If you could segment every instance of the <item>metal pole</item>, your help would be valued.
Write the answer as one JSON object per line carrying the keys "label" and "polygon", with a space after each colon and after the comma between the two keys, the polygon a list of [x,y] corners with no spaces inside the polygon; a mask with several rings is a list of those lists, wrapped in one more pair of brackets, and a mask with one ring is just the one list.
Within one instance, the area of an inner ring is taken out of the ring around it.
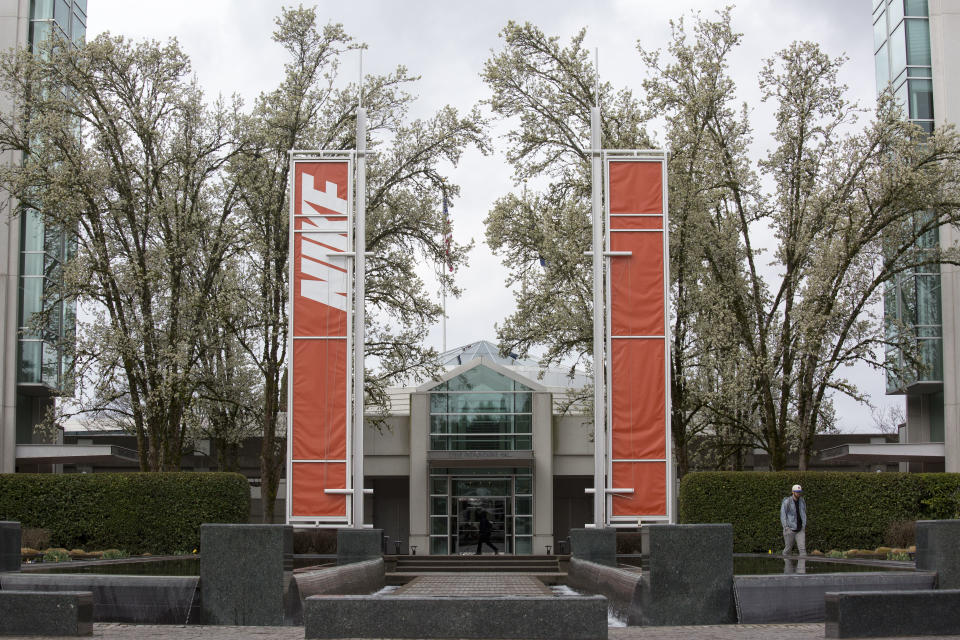
{"label": "metal pole", "polygon": [[605,369],[604,348],[603,242],[601,192],[601,165],[600,112],[599,107],[592,107],[591,112],[591,165],[592,169],[593,279],[593,328],[594,402],[594,526],[601,527],[606,526],[606,496],[605,455],[606,451],[604,373]]}
{"label": "metal pole", "polygon": [[365,332],[365,268],[366,252],[365,231],[366,141],[366,110],[360,105],[357,112],[357,164],[355,230],[354,308],[354,371],[353,472],[352,526],[359,528],[364,526],[364,380]]}
{"label": "metal pole", "polygon": [[293,473],[293,423],[294,337],[295,284],[295,262],[294,258],[296,237],[295,199],[296,163],[291,148],[289,158],[289,169],[287,189],[289,194],[288,267],[288,299],[287,303],[288,323],[286,352],[288,356],[287,366],[286,433],[285,520],[286,524],[290,524],[293,513],[292,497]]}

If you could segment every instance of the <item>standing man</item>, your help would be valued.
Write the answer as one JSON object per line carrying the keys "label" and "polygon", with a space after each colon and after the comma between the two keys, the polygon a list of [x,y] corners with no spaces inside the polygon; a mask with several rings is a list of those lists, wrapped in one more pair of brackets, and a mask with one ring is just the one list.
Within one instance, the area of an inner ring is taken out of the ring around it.
{"label": "standing man", "polygon": [[805,528],[807,524],[806,502],[802,496],[803,491],[801,485],[795,484],[792,488],[792,495],[784,498],[781,504],[780,516],[785,544],[782,555],[786,556],[791,551],[795,540],[799,555],[806,556]]}

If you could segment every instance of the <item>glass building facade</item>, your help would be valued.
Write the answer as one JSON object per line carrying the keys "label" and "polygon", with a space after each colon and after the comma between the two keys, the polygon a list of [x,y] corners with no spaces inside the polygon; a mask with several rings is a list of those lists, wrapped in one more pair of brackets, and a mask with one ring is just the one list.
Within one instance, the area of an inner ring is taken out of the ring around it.
{"label": "glass building facade", "polygon": [[[59,291],[63,266],[76,250],[76,239],[73,233],[45,224],[40,212],[27,209],[20,212],[20,245],[18,301],[17,431],[16,440],[18,444],[32,443],[35,438],[34,427],[56,395],[70,391],[69,372],[72,364],[60,348],[63,343],[72,339],[76,324],[76,302],[60,298]],[[86,34],[87,0],[32,0],[30,8],[29,45],[35,54],[43,41],[51,37],[65,39],[79,46],[83,44]],[[44,321],[38,324],[36,313],[45,311]]]}
{"label": "glass building facade", "polygon": [[[927,0],[874,0],[873,21],[876,78],[878,93],[890,88],[909,120],[931,133],[934,127],[933,86],[931,63],[930,32]],[[884,301],[888,332],[897,331],[897,325],[910,327],[912,336],[917,340],[923,366],[910,380],[888,374],[887,393],[903,393],[910,385],[918,383],[942,383],[943,367],[941,288],[940,270],[936,265],[901,274],[886,285]],[[920,240],[924,247],[936,247],[940,241],[935,229]],[[886,358],[902,362],[902,354],[895,350],[889,350]]]}
{"label": "glass building facade", "polygon": [[[912,406],[926,417],[927,433],[919,438],[925,441],[940,442],[944,441],[944,375],[943,314],[941,290],[941,269],[937,264],[901,273],[885,285],[884,310],[886,329],[889,338],[896,338],[899,331],[908,330],[910,339],[915,340],[921,367],[901,376],[887,372],[887,394],[907,394],[909,417]],[[930,133],[934,128],[934,100],[928,0],[873,0],[873,26],[877,93],[890,89],[909,120]],[[937,248],[940,242],[939,233],[935,228],[920,239],[920,248]],[[902,368],[905,363],[904,353],[895,348],[887,348],[886,359]],[[918,436],[906,433],[906,441],[917,441]],[[917,212],[917,220],[921,220],[925,213]]]}
{"label": "glass building facade", "polygon": [[31,0],[30,32],[29,36],[31,45],[35,53],[42,41],[54,34],[60,37],[71,41],[79,47],[84,43],[86,34],[86,22],[87,0]]}
{"label": "glass building facade", "polygon": [[[502,553],[531,554],[533,547],[533,476],[531,467],[435,467],[430,470],[429,525],[430,555],[478,552],[480,517],[485,513],[492,526],[491,543]],[[533,392],[531,388],[484,366],[477,366],[434,387],[429,393],[430,451],[447,452],[532,451]]]}
{"label": "glass building facade", "polygon": [[[58,347],[63,340],[71,338],[75,328],[75,300],[61,300],[57,289],[62,277],[62,265],[75,252],[76,241],[72,234],[64,233],[58,228],[45,225],[38,212],[26,209],[21,216],[21,238],[19,306],[20,353],[18,375],[18,384],[41,385],[56,393],[67,388],[67,374],[71,363]],[[46,312],[45,321],[38,327],[33,316],[42,311]]]}
{"label": "glass building facade", "polygon": [[532,450],[532,389],[484,367],[478,367],[441,384],[430,393],[430,426],[431,450]]}

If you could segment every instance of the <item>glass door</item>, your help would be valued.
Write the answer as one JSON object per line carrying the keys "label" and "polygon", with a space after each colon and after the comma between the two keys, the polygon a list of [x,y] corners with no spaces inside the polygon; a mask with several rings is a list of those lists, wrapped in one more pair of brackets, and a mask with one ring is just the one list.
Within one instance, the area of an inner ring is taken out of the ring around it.
{"label": "glass door", "polygon": [[[506,521],[506,498],[468,497],[457,499],[456,538],[456,553],[461,555],[478,553],[478,546],[481,542],[481,532],[489,528],[489,540],[482,543],[481,554],[492,554],[495,550],[500,553],[507,553],[505,525]],[[485,519],[489,525],[484,524]]]}

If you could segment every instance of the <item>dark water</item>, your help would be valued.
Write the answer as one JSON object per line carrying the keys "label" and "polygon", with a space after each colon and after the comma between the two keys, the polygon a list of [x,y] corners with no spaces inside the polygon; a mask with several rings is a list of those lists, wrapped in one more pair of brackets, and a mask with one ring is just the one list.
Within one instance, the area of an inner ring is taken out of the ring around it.
{"label": "dark water", "polygon": [[[746,556],[734,555],[734,575],[764,575],[788,573],[796,573],[801,568],[796,557],[791,558],[787,561],[779,555],[763,556]],[[805,563],[804,572],[809,574],[863,572],[876,572],[905,570],[909,571],[914,569],[912,563],[891,564],[882,564],[871,561],[861,561],[834,562],[827,560],[808,559]],[[618,563],[646,567],[647,563],[646,559],[639,556],[618,556]]]}
{"label": "dark water", "polygon": [[[116,575],[163,576],[200,576],[199,556],[193,555],[179,557],[150,560],[138,558],[108,561],[77,561],[58,563],[43,563],[27,565],[26,571],[40,573],[70,573]],[[294,567],[298,568],[335,563],[335,557],[312,555],[294,558]]]}
{"label": "dark water", "polygon": [[[45,563],[29,566],[28,572],[53,573],[78,573],[119,575],[200,576],[199,556],[185,556],[177,558],[146,560],[140,558],[112,561],[77,561],[61,563]],[[734,575],[761,575],[796,572],[799,567],[796,558],[791,558],[789,566],[781,556],[744,556],[734,555]],[[897,570],[913,570],[913,564],[886,565],[868,561],[837,562],[814,560],[807,560],[805,568],[807,574],[818,573],[873,572]],[[329,563],[329,557],[295,557],[295,568]],[[617,560],[622,564],[643,566],[641,556],[620,556]]]}
{"label": "dark water", "polygon": [[27,571],[41,573],[80,573],[84,574],[158,576],[200,576],[200,567],[199,556],[189,556],[181,558],[156,560],[135,559],[111,561],[77,561],[58,563],[43,563],[38,566],[34,565]]}
{"label": "dark water", "polygon": [[[787,560],[777,555],[769,558],[757,557],[734,557],[734,575],[762,575],[782,573],[794,573],[799,567],[799,563],[795,557]],[[850,562],[846,563],[812,560],[808,560],[805,564],[805,573],[809,574],[861,572],[887,572],[893,570],[912,570],[912,566],[886,566],[862,562]]]}

